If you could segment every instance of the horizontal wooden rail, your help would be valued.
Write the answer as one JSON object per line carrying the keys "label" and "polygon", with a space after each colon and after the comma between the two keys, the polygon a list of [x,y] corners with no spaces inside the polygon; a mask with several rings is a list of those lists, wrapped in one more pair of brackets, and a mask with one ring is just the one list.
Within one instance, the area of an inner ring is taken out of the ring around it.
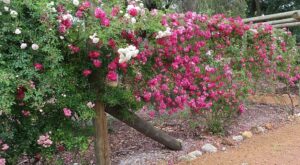
{"label": "horizontal wooden rail", "polygon": [[291,22],[293,23],[289,23],[279,24],[273,25],[273,27],[278,28],[291,27],[300,26],[300,22]]}
{"label": "horizontal wooden rail", "polygon": [[286,23],[297,22],[298,20],[294,18],[286,18],[288,19],[284,19],[271,21],[265,22],[271,25],[280,24]]}
{"label": "horizontal wooden rail", "polygon": [[246,23],[251,22],[257,22],[270,20],[279,19],[290,18],[288,17],[293,18],[295,18],[296,16],[297,20],[300,16],[300,10],[294,10],[296,11],[291,11],[287,12],[274,14],[268,15],[264,15],[256,17],[248,18],[242,20]]}

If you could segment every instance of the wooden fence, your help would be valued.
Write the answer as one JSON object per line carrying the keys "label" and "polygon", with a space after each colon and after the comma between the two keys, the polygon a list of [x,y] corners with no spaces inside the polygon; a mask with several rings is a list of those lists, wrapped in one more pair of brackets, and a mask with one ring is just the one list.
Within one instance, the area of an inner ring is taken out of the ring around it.
{"label": "wooden fence", "polygon": [[248,18],[242,20],[246,23],[248,23],[253,22],[254,24],[257,23],[263,23],[261,22],[267,23],[273,25],[273,27],[278,28],[291,27],[300,26],[300,10],[294,10],[296,11],[291,11],[287,12],[274,14],[268,15],[264,15],[256,17]]}

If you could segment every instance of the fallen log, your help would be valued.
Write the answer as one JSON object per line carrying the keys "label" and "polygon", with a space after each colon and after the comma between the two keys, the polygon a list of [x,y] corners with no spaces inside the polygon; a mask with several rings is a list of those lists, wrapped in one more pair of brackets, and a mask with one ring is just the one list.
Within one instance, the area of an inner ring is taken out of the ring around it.
{"label": "fallen log", "polygon": [[146,136],[164,145],[168,148],[174,150],[181,150],[182,148],[181,142],[180,142],[173,137],[162,131],[156,128],[148,122],[144,120],[139,117],[134,113],[128,110],[124,110],[124,109],[121,110],[117,107],[106,107],[105,110],[106,112],[116,118],[125,123],[136,130],[140,132]]}

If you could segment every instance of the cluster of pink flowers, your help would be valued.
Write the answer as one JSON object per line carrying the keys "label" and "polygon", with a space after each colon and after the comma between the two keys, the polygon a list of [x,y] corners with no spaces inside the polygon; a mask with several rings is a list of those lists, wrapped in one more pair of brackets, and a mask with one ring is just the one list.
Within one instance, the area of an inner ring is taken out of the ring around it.
{"label": "cluster of pink flowers", "polygon": [[44,135],[39,136],[39,139],[37,141],[38,144],[46,148],[50,147],[52,144],[53,143],[52,140],[51,140],[49,135],[48,134],[44,134]]}
{"label": "cluster of pink flowers", "polygon": [[6,163],[6,159],[0,157],[0,165],[5,165]]}
{"label": "cluster of pink flowers", "polygon": [[[3,143],[3,142],[0,138],[0,144],[1,148],[0,146],[0,151],[4,151],[4,152],[8,150],[9,149],[9,145],[5,143]],[[5,158],[1,158],[0,156],[0,165],[5,165],[6,163],[6,159]]]}
{"label": "cluster of pink flowers", "polygon": [[79,18],[82,18],[85,11],[89,9],[91,6],[90,2],[88,1],[84,1],[78,8],[77,12],[76,12],[75,16]]}
{"label": "cluster of pink flowers", "polygon": [[72,111],[68,108],[64,108],[63,111],[65,116],[67,117],[71,117],[72,113]]}
{"label": "cluster of pink flowers", "polygon": [[98,7],[97,7],[94,12],[95,17],[99,19],[100,19],[100,23],[102,26],[109,27],[110,23],[110,21],[105,12],[105,11]]}
{"label": "cluster of pink flowers", "polygon": [[[220,111],[227,105],[241,113],[245,111],[245,107],[240,100],[240,96],[248,94],[241,91],[247,84],[246,80],[239,79],[240,74],[234,74],[233,68],[241,68],[247,73],[248,79],[248,83],[253,81],[252,75],[260,76],[266,73],[275,76],[277,73],[276,63],[283,61],[280,55],[270,49],[269,45],[274,44],[277,40],[269,40],[273,33],[272,25],[264,24],[251,26],[243,23],[242,19],[238,18],[226,18],[221,14],[210,17],[205,15],[188,12],[184,14],[170,14],[163,17],[161,23],[165,26],[172,29],[172,34],[157,38],[157,46],[153,49],[146,49],[138,55],[137,59],[143,61],[147,61],[147,58],[153,58],[155,62],[152,69],[159,73],[148,81],[147,87],[137,89],[136,96],[138,100],[143,99],[143,101],[153,103],[160,114],[168,113],[171,114],[176,112],[181,109],[189,107],[196,112],[201,112],[201,110],[210,110],[214,109]],[[249,44],[245,51],[239,52],[240,56],[231,55],[227,53],[228,49],[233,46],[232,39],[244,37],[245,34],[254,30],[253,37],[254,44]],[[293,82],[299,81],[300,75],[297,74],[293,77],[289,78]],[[280,47],[284,53],[286,50],[286,44],[281,40]],[[257,73],[252,73],[252,68],[260,68],[261,72]],[[247,50],[255,50],[255,54],[247,54]],[[136,81],[138,83],[142,76],[137,74]],[[154,116],[154,112],[152,110],[149,115]],[[214,43],[214,47],[210,46],[212,40]],[[213,65],[213,61],[217,62],[219,65]],[[142,55],[148,54],[142,60]],[[265,35],[264,41],[260,38]],[[273,60],[274,55],[278,60]],[[290,76],[294,74],[285,73]]]}
{"label": "cluster of pink flowers", "polygon": [[0,144],[1,148],[0,149],[1,151],[5,151],[9,149],[9,145],[5,143],[3,143],[3,142],[0,138]]}

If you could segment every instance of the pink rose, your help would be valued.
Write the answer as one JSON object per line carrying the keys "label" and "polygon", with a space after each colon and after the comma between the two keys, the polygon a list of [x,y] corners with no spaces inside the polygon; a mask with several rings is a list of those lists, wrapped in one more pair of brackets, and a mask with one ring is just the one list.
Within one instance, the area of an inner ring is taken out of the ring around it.
{"label": "pink rose", "polygon": [[133,17],[137,16],[138,12],[139,11],[135,8],[130,8],[132,9],[128,10],[128,13]]}
{"label": "pink rose", "polygon": [[106,16],[105,10],[104,12],[101,8],[97,7],[94,12],[95,17],[99,19],[104,19]]}
{"label": "pink rose", "polygon": [[96,51],[90,51],[88,56],[91,58],[95,58],[94,59],[99,57],[100,55],[100,53]]}
{"label": "pink rose", "polygon": [[86,68],[83,72],[83,74],[86,78],[88,76],[93,72],[91,70],[87,69]]}
{"label": "pink rose", "polygon": [[107,75],[107,79],[110,81],[117,81],[118,76],[116,72],[114,71],[109,71]]}
{"label": "pink rose", "polygon": [[64,114],[66,117],[70,117],[72,115],[72,111],[70,109],[66,108],[63,109],[64,113]]}
{"label": "pink rose", "polygon": [[39,63],[35,63],[34,65],[35,69],[39,71],[43,69],[43,65]]}
{"label": "pink rose", "polygon": [[5,159],[0,157],[0,165],[5,165],[6,164],[6,160]]}
{"label": "pink rose", "polygon": [[3,144],[1,150],[3,151],[7,151],[5,150],[9,149],[9,145],[5,144]]}
{"label": "pink rose", "polygon": [[100,60],[96,59],[97,60],[93,60],[93,65],[97,68],[99,68],[101,66],[102,62]]}

